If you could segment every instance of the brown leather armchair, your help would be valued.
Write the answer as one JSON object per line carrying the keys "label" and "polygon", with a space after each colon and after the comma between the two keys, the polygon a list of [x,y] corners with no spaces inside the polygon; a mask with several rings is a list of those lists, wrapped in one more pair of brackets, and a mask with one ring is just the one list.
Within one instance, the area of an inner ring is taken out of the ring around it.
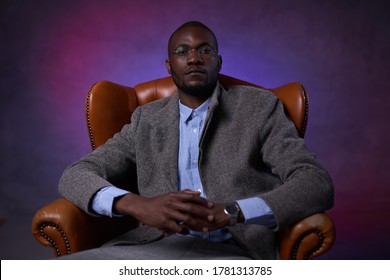
{"label": "brown leather armchair", "polygon": [[[114,237],[139,225],[137,221],[129,217],[123,218],[91,217],[64,198],[59,198],[40,209],[33,218],[32,225],[32,233],[39,243],[52,248],[56,256],[60,256],[100,246]],[[98,82],[91,87],[86,98],[86,116],[89,135],[91,143],[93,149],[103,144],[130,121],[130,117],[136,107],[161,98],[171,95],[177,90],[170,76],[140,84],[132,88],[106,81]],[[285,259],[311,259],[320,255],[330,249],[335,239],[335,230],[333,222],[327,214],[319,213],[302,220],[280,232],[280,258]],[[304,138],[308,117],[308,98],[302,86],[298,83],[291,83],[271,90],[276,95],[282,100],[287,114],[294,123],[300,136]],[[225,87],[238,84],[259,87],[259,86],[220,74],[220,83]]]}

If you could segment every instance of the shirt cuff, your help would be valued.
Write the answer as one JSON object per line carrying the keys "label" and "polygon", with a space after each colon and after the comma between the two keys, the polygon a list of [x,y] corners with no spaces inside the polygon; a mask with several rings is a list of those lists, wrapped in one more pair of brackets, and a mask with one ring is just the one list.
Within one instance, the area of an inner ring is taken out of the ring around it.
{"label": "shirt cuff", "polygon": [[271,209],[264,200],[259,197],[250,198],[239,200],[237,202],[244,216],[245,220],[245,224],[256,224],[260,225],[265,226],[271,229],[276,227],[276,223]]}
{"label": "shirt cuff", "polygon": [[95,195],[92,202],[92,209],[97,213],[101,215],[112,217],[119,217],[122,215],[113,214],[112,207],[113,209],[113,203],[115,198],[126,194],[130,192],[113,186],[107,186],[98,191]]}

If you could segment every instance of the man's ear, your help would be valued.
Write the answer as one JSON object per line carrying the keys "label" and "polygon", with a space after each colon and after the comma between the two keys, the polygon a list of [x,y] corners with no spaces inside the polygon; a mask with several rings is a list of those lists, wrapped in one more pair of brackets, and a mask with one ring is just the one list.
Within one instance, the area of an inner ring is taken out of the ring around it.
{"label": "man's ear", "polygon": [[171,75],[171,71],[170,60],[168,59],[166,59],[165,62],[168,73]]}
{"label": "man's ear", "polygon": [[218,63],[219,69],[218,67],[218,72],[220,72],[222,68],[222,57],[220,54],[218,57],[219,62]]}

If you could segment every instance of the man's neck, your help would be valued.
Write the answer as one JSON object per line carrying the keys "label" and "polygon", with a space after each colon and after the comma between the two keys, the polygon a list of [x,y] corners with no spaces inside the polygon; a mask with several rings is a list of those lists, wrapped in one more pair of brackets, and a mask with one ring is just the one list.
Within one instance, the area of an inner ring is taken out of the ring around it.
{"label": "man's neck", "polygon": [[200,96],[186,95],[188,94],[179,93],[180,98],[180,102],[184,105],[192,109],[195,109],[202,105],[211,95]]}
{"label": "man's neck", "polygon": [[[192,109],[196,109],[197,108],[204,103],[207,99],[211,97],[216,89],[217,88],[215,87],[210,91],[204,92],[197,94],[189,94],[184,92],[179,89],[178,92],[181,103],[186,106]],[[219,84],[217,83],[216,87],[218,85]]]}

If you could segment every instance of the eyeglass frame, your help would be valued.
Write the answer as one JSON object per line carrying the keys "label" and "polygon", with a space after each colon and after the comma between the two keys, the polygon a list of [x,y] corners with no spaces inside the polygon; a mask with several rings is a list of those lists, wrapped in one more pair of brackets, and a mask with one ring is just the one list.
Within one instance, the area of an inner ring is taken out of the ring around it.
{"label": "eyeglass frame", "polygon": [[[188,58],[193,51],[196,51],[197,55],[202,59],[209,56],[216,55],[218,54],[218,51],[211,46],[209,45],[203,45],[197,48],[191,48],[181,45],[176,48],[176,50],[168,52],[170,53],[168,54],[174,54],[178,56],[179,57]],[[180,48],[185,48],[186,53],[184,54],[180,54],[179,51]],[[209,48],[210,49],[210,53],[202,53],[201,51],[205,49],[205,48]]]}

